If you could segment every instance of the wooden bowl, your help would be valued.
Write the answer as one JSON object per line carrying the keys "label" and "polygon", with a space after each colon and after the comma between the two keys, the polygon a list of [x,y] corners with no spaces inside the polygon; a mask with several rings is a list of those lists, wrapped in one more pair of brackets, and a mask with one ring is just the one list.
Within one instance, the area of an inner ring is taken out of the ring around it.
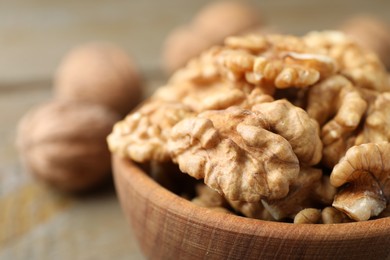
{"label": "wooden bowl", "polygon": [[154,181],[144,172],[134,164],[129,161],[114,156],[113,161],[115,183],[122,208],[131,225],[139,243],[141,249],[147,258],[154,259],[268,259],[286,259],[385,259],[390,256],[390,218],[385,218],[357,223],[333,224],[294,224],[263,221],[222,213],[199,207],[167,190]]}

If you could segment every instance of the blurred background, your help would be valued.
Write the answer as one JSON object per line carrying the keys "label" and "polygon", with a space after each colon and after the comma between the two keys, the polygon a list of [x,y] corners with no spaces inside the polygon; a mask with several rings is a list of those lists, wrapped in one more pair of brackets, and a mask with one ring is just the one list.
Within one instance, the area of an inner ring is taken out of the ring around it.
{"label": "blurred background", "polygon": [[[162,43],[169,32],[175,27],[189,22],[192,17],[211,0],[188,1],[168,0],[159,1],[103,0],[70,0],[66,1],[50,0],[0,0],[0,84],[38,80],[47,80],[53,73],[61,58],[71,47],[84,42],[94,40],[112,41],[120,45],[135,56],[141,68],[147,71],[159,69],[159,60]],[[283,32],[298,34],[302,34],[310,30],[317,30],[337,28],[346,18],[358,14],[370,14],[390,23],[390,1],[382,0],[365,1],[361,0],[334,0],[320,1],[298,0],[288,1],[268,0],[246,1],[259,9],[265,23],[274,26]]]}
{"label": "blurred background", "polygon": [[[71,48],[87,42],[96,41],[111,42],[123,48],[134,60],[145,81],[144,85],[146,96],[166,80],[167,76],[162,67],[162,54],[164,43],[171,32],[179,26],[190,23],[192,18],[203,8],[215,1],[207,0],[188,1],[172,0],[151,1],[111,0],[69,0],[65,1],[51,0],[0,0],[0,216],[0,259],[143,259],[135,239],[122,214],[112,184],[100,191],[80,197],[71,196],[54,191],[33,180],[20,165],[18,153],[15,147],[16,126],[21,117],[32,107],[51,98],[55,72],[63,57]],[[302,0],[283,1],[273,0],[240,2],[257,7],[262,24],[276,31],[300,35],[312,30],[337,29],[348,19],[356,15],[370,15],[390,25],[390,1],[384,0],[330,0],[324,1]]]}

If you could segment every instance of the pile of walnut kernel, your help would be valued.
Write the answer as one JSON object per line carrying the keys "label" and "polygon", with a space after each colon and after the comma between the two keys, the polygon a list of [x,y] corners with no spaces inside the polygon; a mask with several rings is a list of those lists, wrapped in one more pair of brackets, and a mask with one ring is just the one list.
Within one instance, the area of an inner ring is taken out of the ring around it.
{"label": "pile of walnut kernel", "polygon": [[310,32],[302,37],[286,35],[250,35],[226,38],[224,45],[211,48],[176,72],[169,81],[141,106],[122,121],[117,123],[108,138],[110,150],[114,153],[139,163],[156,165],[172,162],[178,165],[180,171],[204,182],[195,184],[196,197],[191,199],[195,204],[259,219],[300,223],[338,223],[365,220],[389,216],[390,182],[390,80],[385,68],[374,53],[364,49],[339,31]]}

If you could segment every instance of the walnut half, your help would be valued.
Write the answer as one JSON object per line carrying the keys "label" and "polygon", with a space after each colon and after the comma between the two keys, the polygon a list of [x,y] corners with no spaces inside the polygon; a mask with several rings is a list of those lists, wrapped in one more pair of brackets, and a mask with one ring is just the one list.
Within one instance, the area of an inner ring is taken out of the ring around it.
{"label": "walnut half", "polygon": [[367,220],[371,217],[379,215],[386,207],[390,197],[390,143],[386,142],[380,143],[370,143],[364,144],[350,148],[346,154],[334,168],[331,174],[330,180],[332,185],[339,187],[343,186],[336,195],[333,204],[334,207],[344,212],[353,219],[358,221]]}
{"label": "walnut half", "polygon": [[296,178],[299,172],[299,162],[288,141],[279,135],[271,132],[268,123],[254,112],[235,107],[224,110],[214,111],[207,111],[195,117],[183,120],[173,127],[168,147],[174,161],[178,163],[181,170],[198,179],[204,178],[205,183],[225,196],[228,200],[237,200],[251,202],[256,202],[263,198],[277,199],[287,195],[291,181]]}

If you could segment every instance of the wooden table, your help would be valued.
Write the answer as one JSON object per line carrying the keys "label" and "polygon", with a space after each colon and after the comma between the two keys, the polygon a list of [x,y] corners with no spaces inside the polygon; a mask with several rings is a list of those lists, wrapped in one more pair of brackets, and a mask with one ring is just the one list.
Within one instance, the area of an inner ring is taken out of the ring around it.
{"label": "wooden table", "polygon": [[[74,197],[58,193],[47,188],[32,179],[20,165],[14,143],[16,126],[22,115],[32,107],[50,98],[52,80],[55,70],[61,58],[71,47],[88,41],[97,40],[111,41],[121,46],[135,57],[145,77],[147,93],[151,92],[166,80],[160,69],[159,62],[161,46],[165,36],[175,26],[186,22],[204,5],[209,1],[205,0],[188,2],[176,0],[157,1],[95,0],[82,1],[74,0],[63,1],[35,0],[1,0],[0,6],[0,259],[143,259],[131,230],[125,221],[117,200],[114,187],[110,185],[101,191],[81,197]],[[275,26],[285,32],[300,34],[313,29],[323,29],[334,28],[347,16],[356,13],[369,12],[390,23],[390,1],[380,0],[374,1],[352,0],[345,1],[331,0],[318,2],[309,0],[279,1],[264,0],[253,3],[261,8],[268,23]]]}

